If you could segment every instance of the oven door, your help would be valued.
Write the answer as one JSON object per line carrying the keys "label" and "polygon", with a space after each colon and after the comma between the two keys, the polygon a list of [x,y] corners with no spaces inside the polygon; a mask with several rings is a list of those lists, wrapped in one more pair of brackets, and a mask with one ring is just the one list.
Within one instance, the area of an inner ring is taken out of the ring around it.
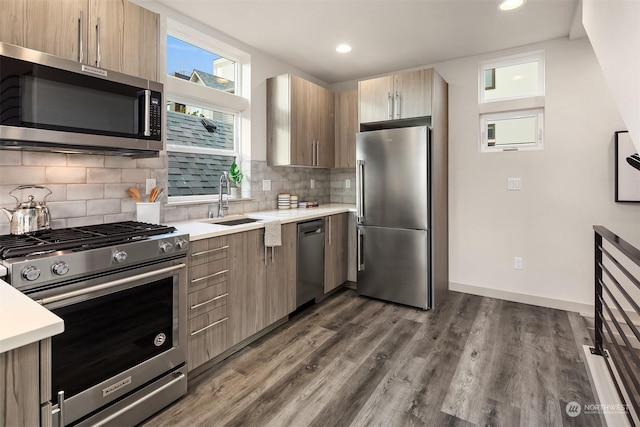
{"label": "oven door", "polygon": [[114,401],[122,398],[185,363],[186,357],[186,272],[184,260],[175,260],[167,262],[130,269],[41,292],[36,292],[30,295],[64,320],[65,332],[52,338],[52,401],[58,424],[67,424],[80,419]]}

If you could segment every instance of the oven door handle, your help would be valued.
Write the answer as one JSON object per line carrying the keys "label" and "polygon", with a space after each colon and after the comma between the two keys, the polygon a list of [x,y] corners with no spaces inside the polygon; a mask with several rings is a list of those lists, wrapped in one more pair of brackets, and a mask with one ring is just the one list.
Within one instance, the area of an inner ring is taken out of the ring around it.
{"label": "oven door handle", "polygon": [[65,300],[78,296],[85,295],[111,288],[134,282],[140,280],[148,279],[154,277],[164,275],[171,272],[185,268],[187,264],[181,263],[174,266],[164,268],[150,272],[144,273],[94,286],[87,288],[69,292],[50,297],[44,298],[36,301],[41,305],[45,305]]}

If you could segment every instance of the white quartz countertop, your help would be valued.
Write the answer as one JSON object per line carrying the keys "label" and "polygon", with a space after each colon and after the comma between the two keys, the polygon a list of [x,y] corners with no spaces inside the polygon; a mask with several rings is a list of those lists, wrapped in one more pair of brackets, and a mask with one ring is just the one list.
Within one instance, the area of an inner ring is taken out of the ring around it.
{"label": "white quartz countertop", "polygon": [[[312,208],[304,208],[251,212],[240,215],[231,215],[221,219],[208,220],[206,219],[176,222],[168,224],[175,227],[179,231],[189,233],[191,241],[214,237],[257,229],[264,228],[263,222],[278,220],[283,224],[310,220],[336,214],[348,212],[355,212],[355,205],[349,204],[328,204]],[[229,220],[242,217],[257,219],[261,222],[256,222],[232,226],[227,226],[208,222],[206,221]]]}
{"label": "white quartz countertop", "polygon": [[64,332],[64,323],[62,319],[4,281],[0,280],[0,354]]}

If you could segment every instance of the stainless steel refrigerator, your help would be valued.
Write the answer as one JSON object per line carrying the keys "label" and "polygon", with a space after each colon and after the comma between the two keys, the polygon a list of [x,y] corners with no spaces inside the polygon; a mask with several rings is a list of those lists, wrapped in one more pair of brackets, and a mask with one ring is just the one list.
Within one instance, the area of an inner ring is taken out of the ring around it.
{"label": "stainless steel refrigerator", "polygon": [[358,254],[357,292],[362,295],[426,309],[433,308],[432,254],[430,213],[431,209],[430,130],[427,126],[410,127],[358,132],[356,142],[356,170],[357,242]]}

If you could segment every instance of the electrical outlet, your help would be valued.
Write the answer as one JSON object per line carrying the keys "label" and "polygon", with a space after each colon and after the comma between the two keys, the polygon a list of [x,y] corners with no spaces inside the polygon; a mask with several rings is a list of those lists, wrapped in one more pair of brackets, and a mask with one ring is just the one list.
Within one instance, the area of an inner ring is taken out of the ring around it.
{"label": "electrical outlet", "polygon": [[145,195],[146,194],[150,194],[152,189],[155,187],[156,187],[156,179],[150,178],[152,179],[146,179]]}
{"label": "electrical outlet", "polygon": [[262,181],[263,187],[263,191],[270,191],[271,189],[271,180],[265,179]]}
{"label": "electrical outlet", "polygon": [[313,189],[315,188],[315,181],[316,180],[312,179],[310,181],[310,188]]}
{"label": "electrical outlet", "polygon": [[514,260],[514,269],[521,270],[523,269],[523,261],[522,257],[515,257]]}
{"label": "electrical outlet", "polygon": [[351,188],[351,181],[350,179],[346,179],[345,182],[345,188]]}

